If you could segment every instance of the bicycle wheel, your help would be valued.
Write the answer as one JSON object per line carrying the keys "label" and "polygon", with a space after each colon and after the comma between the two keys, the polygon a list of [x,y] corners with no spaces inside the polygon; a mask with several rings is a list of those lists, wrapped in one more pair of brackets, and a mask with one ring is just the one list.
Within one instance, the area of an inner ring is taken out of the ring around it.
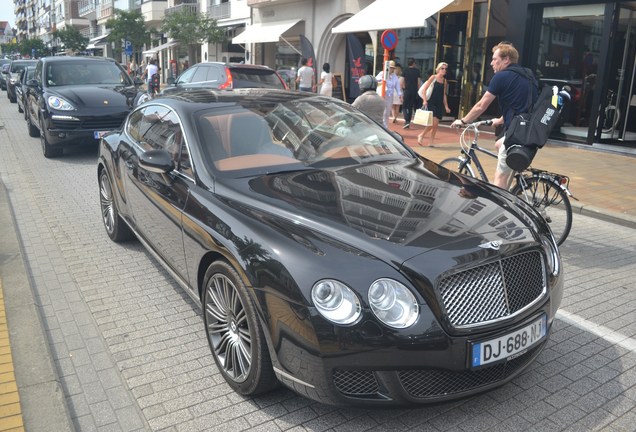
{"label": "bicycle wheel", "polygon": [[542,216],[548,223],[556,240],[558,245],[561,245],[566,239],[570,231],[572,223],[572,211],[570,202],[566,193],[554,182],[544,178],[538,177],[524,177],[525,187],[518,181],[511,193],[532,205]]}
{"label": "bicycle wheel", "polygon": [[468,164],[465,160],[458,157],[448,158],[443,160],[438,164],[452,171],[458,172],[468,176],[475,177],[474,171],[470,164]]}

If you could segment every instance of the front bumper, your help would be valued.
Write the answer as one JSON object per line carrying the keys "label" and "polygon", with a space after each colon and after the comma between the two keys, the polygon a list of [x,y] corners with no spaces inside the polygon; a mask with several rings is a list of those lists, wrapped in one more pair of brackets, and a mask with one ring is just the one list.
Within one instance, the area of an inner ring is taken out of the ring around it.
{"label": "front bumper", "polygon": [[[341,329],[331,337],[319,334],[317,338],[320,342],[317,350],[299,343],[297,335],[282,336],[278,345],[276,371],[280,381],[299,393],[323,403],[338,405],[400,405],[427,404],[453,400],[480,393],[503,385],[521,373],[539,354],[548,341],[554,316],[550,298],[523,319],[490,331],[458,336],[449,334],[431,324],[426,337],[396,339],[390,335],[382,333],[374,323],[363,324],[361,329],[348,331]],[[489,364],[478,368],[471,368],[471,344],[507,335],[535,321],[543,315],[548,319],[545,337],[527,349],[501,362]]]}
{"label": "front bumper", "polygon": [[120,112],[107,115],[97,116],[77,116],[61,114],[44,115],[43,128],[49,145],[53,147],[61,147],[87,145],[93,145],[97,143],[99,139],[96,135],[102,135],[107,132],[111,131],[120,127],[129,112]]}

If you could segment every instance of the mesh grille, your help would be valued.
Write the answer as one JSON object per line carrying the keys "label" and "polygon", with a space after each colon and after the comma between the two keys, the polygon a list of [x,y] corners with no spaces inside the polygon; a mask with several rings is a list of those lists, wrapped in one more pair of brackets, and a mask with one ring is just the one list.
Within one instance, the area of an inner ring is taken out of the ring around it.
{"label": "mesh grille", "polygon": [[537,250],[505,258],[497,262],[474,268],[452,275],[442,280],[440,284],[440,291],[444,307],[451,323],[455,327],[481,324],[497,319],[514,315],[528,305],[542,296],[545,291],[545,274],[541,254]]}
{"label": "mesh grille", "polygon": [[93,131],[114,130],[121,126],[123,123],[127,114],[125,113],[118,114],[100,117],[80,118],[80,121],[72,120],[52,119],[52,123],[53,129],[70,130],[79,130],[84,129]]}
{"label": "mesh grille", "polygon": [[333,377],[336,388],[343,394],[349,396],[353,396],[372,395],[378,393],[378,385],[374,373],[371,371],[349,370],[334,370]]}
{"label": "mesh grille", "polygon": [[407,370],[398,372],[401,383],[410,396],[417,398],[426,398],[450,395],[468,391],[504,380],[526,365],[539,347],[535,347],[528,352],[508,362],[494,365],[476,370],[468,370],[457,372],[442,370]]}

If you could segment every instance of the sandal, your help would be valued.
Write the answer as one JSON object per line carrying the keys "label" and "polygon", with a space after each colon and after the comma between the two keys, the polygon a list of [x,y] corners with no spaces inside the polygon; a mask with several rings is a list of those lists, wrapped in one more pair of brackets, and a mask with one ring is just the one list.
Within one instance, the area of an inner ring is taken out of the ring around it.
{"label": "sandal", "polygon": [[422,145],[423,141],[423,137],[420,135],[418,135],[417,140],[418,144],[421,145]]}

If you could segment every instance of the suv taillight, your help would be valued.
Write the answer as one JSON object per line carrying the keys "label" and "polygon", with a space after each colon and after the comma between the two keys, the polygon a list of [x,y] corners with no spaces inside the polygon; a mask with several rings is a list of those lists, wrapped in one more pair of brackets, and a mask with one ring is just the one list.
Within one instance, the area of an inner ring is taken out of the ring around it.
{"label": "suv taillight", "polygon": [[225,68],[227,78],[225,82],[218,87],[220,89],[233,89],[233,78],[229,68]]}

